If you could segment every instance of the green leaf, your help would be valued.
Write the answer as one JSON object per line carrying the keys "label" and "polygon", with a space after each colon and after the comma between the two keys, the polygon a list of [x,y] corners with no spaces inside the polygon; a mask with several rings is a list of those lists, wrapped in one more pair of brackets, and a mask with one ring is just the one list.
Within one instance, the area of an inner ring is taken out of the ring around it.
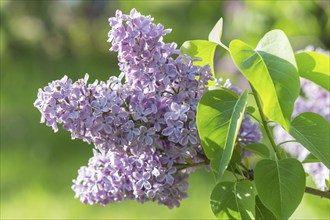
{"label": "green leaf", "polygon": [[265,145],[261,143],[254,143],[252,144],[244,145],[240,145],[242,148],[247,150],[260,156],[265,158],[269,158],[270,157],[270,153],[269,148]]}
{"label": "green leaf", "polygon": [[301,77],[308,79],[322,87],[328,91],[330,91],[330,57],[324,54],[322,54],[315,52],[302,52],[295,55],[299,73]]}
{"label": "green leaf", "polygon": [[303,163],[311,163],[320,162],[320,160],[315,157],[311,152],[302,162]]}
{"label": "green leaf", "polygon": [[253,185],[249,180],[244,180],[240,182],[221,182],[216,185],[212,192],[211,197],[211,207],[213,212],[218,219],[255,219],[255,199]]}
{"label": "green leaf", "polygon": [[243,117],[246,105],[247,95],[246,90],[239,98],[233,91],[223,88],[216,90],[206,91],[199,102],[197,112],[196,121],[199,134],[205,154],[211,161],[211,168],[216,176],[217,180],[220,179],[227,167],[230,161],[237,136]]}
{"label": "green leaf", "polygon": [[293,109],[294,103],[299,94],[300,90],[299,76],[297,70],[294,55],[290,44],[285,34],[279,30],[274,30],[267,33],[260,41],[255,49],[243,42],[238,40],[233,40],[229,46],[231,54],[235,64],[256,90],[262,101],[265,115],[275,122],[280,123],[288,132],[290,125],[291,116]]}
{"label": "green leaf", "polygon": [[330,128],[330,124],[325,118],[318,114],[311,112],[304,112],[296,117],[292,122],[292,125],[290,130],[290,134],[298,141],[326,166],[330,169]]}
{"label": "green leaf", "polygon": [[325,184],[328,189],[330,188],[330,183],[328,179],[325,179]]}
{"label": "green leaf", "polygon": [[[233,173],[234,173],[237,168],[241,163],[242,159],[241,154],[241,149],[240,149],[237,147],[235,147],[232,154],[231,159],[228,166],[227,170]],[[222,179],[221,180],[222,182]]]}
{"label": "green leaf", "polygon": [[210,33],[208,37],[208,40],[217,44],[221,44],[221,40],[223,27],[223,18],[220,18],[219,20],[213,28]]}
{"label": "green leaf", "polygon": [[[202,58],[200,59],[202,60],[194,61],[194,65],[203,66],[209,64],[211,69],[211,73],[215,79],[214,66],[214,56],[215,50],[218,44],[205,40],[191,40],[193,41],[188,41],[184,42],[180,49],[183,53],[195,58]],[[214,85],[214,81],[210,81],[208,85]]]}
{"label": "green leaf", "polygon": [[272,212],[263,205],[265,204],[263,204],[258,196],[256,196],[256,202],[255,200],[256,208],[256,219],[261,220],[271,220],[276,219],[276,218]]}
{"label": "green leaf", "polygon": [[261,201],[278,219],[288,219],[299,205],[302,199],[304,193],[306,181],[305,174],[304,170],[301,163],[297,160],[292,158],[288,158],[283,160],[277,161],[266,159],[259,161],[256,166],[254,175],[256,188]]}
{"label": "green leaf", "polygon": [[246,110],[247,110],[247,112],[251,114],[255,112],[255,108],[252,106],[248,106]]}

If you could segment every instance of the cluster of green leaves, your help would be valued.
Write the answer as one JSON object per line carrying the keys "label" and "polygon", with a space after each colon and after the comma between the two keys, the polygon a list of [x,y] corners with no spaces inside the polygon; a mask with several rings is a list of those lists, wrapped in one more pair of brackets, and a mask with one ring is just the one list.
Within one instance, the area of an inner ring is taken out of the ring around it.
{"label": "cluster of green leaves", "polygon": [[[198,65],[209,64],[214,75],[213,61],[216,48],[220,46],[229,52],[233,61],[238,69],[249,82],[258,107],[262,124],[270,141],[271,147],[259,143],[243,146],[235,144],[247,104],[248,91],[244,91],[240,96],[228,89],[224,88],[209,89],[200,100],[197,112],[197,125],[199,134],[205,154],[210,161],[211,168],[217,182],[211,195],[211,208],[217,218],[222,219],[288,219],[300,203],[304,194],[306,185],[306,175],[301,162],[293,158],[287,158],[274,141],[269,127],[267,123],[271,121],[280,125],[307,149],[311,152],[311,162],[322,162],[330,169],[329,123],[323,116],[310,112],[305,112],[291,120],[294,104],[300,92],[300,77],[306,78],[329,91],[330,87],[329,60],[328,56],[314,52],[302,52],[295,55],[286,34],[280,30],[273,30],[265,34],[255,48],[239,40],[232,40],[228,48],[221,42],[222,28],[222,17],[210,33],[208,40],[194,40],[185,42],[181,48],[182,52],[194,57],[202,58],[194,63]],[[261,158],[251,170],[242,163],[241,152],[242,147],[256,154]],[[226,177],[226,173],[232,174],[233,178]],[[273,149],[274,153],[268,150]]]}

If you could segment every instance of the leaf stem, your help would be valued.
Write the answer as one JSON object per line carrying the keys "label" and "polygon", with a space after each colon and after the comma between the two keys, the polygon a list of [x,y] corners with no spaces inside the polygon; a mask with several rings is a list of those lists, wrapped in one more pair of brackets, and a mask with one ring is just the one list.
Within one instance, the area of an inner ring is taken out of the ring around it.
{"label": "leaf stem", "polygon": [[219,43],[218,44],[230,53],[230,51],[228,47],[221,42]]}
{"label": "leaf stem", "polygon": [[323,191],[309,187],[306,187],[305,189],[305,193],[311,194],[313,195],[320,196],[322,198],[326,198],[330,199],[330,191]]}
{"label": "leaf stem", "polygon": [[242,166],[245,170],[249,170],[248,166],[247,168],[241,161],[240,166]]}
{"label": "leaf stem", "polygon": [[246,113],[253,118],[262,126],[263,126],[262,122],[252,114],[248,112]]}
{"label": "leaf stem", "polygon": [[[240,180],[239,179],[235,173],[235,172],[232,172],[232,173],[236,179],[236,180]],[[237,169],[236,171],[236,173],[237,171],[240,175],[245,176],[241,174],[240,170]],[[233,165],[228,165],[230,166],[232,170],[234,170],[232,166]]]}
{"label": "leaf stem", "polygon": [[268,126],[267,119],[262,109],[262,105],[259,97],[258,94],[254,88],[250,83],[251,88],[253,92],[254,97],[257,105],[262,122],[263,126],[265,130],[269,140],[275,153],[276,153],[277,158],[280,160],[282,159],[282,157],[280,153],[279,146],[277,146],[275,142],[269,127]]}
{"label": "leaf stem", "polygon": [[288,141],[284,141],[276,145],[278,146],[282,145],[286,143],[293,142],[299,142],[296,140],[286,140]]}

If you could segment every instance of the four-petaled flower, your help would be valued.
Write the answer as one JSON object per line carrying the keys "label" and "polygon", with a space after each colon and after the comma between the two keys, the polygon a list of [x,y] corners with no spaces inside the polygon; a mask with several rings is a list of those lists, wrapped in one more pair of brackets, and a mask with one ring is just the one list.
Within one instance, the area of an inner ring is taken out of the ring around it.
{"label": "four-petaled flower", "polygon": [[172,167],[167,171],[168,172],[162,174],[156,177],[157,181],[161,182],[165,182],[167,184],[172,185],[174,181],[174,177],[173,176],[176,172],[177,171],[176,168]]}
{"label": "four-petaled flower", "polygon": [[187,121],[187,116],[186,111],[187,113],[190,107],[190,106],[186,104],[183,104],[181,105],[174,102],[172,102],[170,107],[171,111],[164,114],[166,119],[175,120]]}
{"label": "four-petaled flower", "polygon": [[141,190],[144,186],[145,189],[151,189],[152,186],[151,185],[149,181],[148,180],[150,179],[151,175],[149,172],[145,172],[141,175],[140,173],[136,172],[134,172],[133,175],[133,177],[137,180],[136,185],[135,184],[137,190]]}
{"label": "four-petaled flower", "polygon": [[139,141],[144,144],[148,145],[152,145],[153,143],[153,135],[155,135],[156,129],[152,127],[153,128],[149,128],[149,129],[143,126],[141,126],[140,129],[140,134],[138,138],[138,142]]}

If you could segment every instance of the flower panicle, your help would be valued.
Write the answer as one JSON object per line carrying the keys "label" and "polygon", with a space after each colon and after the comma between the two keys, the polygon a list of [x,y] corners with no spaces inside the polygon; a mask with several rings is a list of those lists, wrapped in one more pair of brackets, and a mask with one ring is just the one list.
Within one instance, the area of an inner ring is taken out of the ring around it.
{"label": "flower panicle", "polygon": [[[113,45],[109,49],[118,53],[119,68],[122,72],[118,78],[111,76],[107,82],[100,81],[88,84],[88,75],[74,82],[66,76],[59,80],[55,80],[38,92],[38,97],[34,105],[41,113],[43,121],[56,132],[59,124],[71,133],[72,138],[78,138],[95,146],[94,155],[89,161],[87,166],[81,167],[78,172],[78,176],[73,182],[72,189],[76,192],[75,197],[87,204],[97,203],[102,205],[127,200],[136,200],[140,202],[151,201],[156,201],[169,207],[179,206],[182,199],[187,197],[186,191],[188,187],[187,178],[194,168],[180,169],[184,166],[190,167],[192,163],[207,163],[198,136],[196,124],[196,113],[198,101],[207,89],[208,81],[213,80],[209,65],[201,67],[193,65],[193,58],[183,54],[178,50],[176,43],[163,43],[163,37],[170,33],[170,29],[164,29],[163,25],[153,23],[153,17],[140,15],[134,8],[128,15],[124,14],[118,10],[115,16],[109,19],[110,29],[108,41]],[[244,130],[242,141],[251,139]]]}

